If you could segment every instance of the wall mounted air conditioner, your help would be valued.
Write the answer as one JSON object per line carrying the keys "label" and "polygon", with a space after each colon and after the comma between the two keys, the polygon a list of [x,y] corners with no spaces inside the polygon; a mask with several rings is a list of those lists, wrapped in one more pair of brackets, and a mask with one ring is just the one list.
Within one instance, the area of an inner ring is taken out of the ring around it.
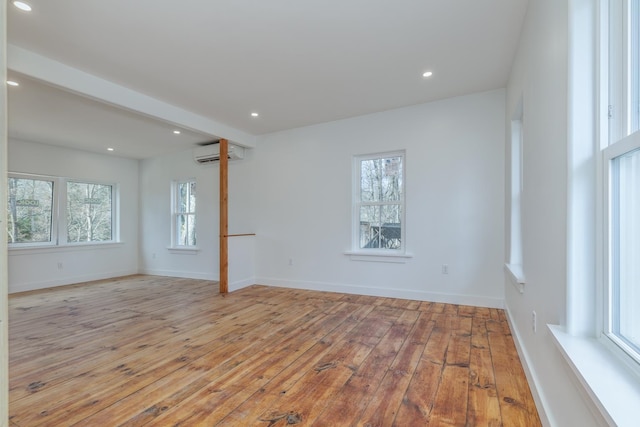
{"label": "wall mounted air conditioner", "polygon": [[[216,162],[220,160],[220,143],[214,143],[213,144],[198,146],[193,149],[194,160],[198,163],[203,164],[212,162]],[[244,148],[229,143],[228,148],[228,160],[239,160],[244,158]]]}

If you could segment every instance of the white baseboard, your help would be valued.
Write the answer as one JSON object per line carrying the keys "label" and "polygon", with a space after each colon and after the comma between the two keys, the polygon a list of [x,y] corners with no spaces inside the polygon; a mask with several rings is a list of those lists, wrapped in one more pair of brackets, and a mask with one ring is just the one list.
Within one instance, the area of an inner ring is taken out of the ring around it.
{"label": "white baseboard", "polygon": [[230,282],[228,287],[230,292],[232,292],[252,285],[256,283],[255,279],[256,278],[252,277],[247,279],[236,281],[231,283]]}
{"label": "white baseboard", "polygon": [[505,303],[505,311],[514,342],[529,385],[543,426],[548,427],[552,427],[548,414],[546,400],[543,393],[541,391],[540,383],[534,369],[532,367],[528,353],[522,345],[519,332],[513,319],[510,311],[507,305]]}
{"label": "white baseboard", "polygon": [[191,279],[212,280],[217,281],[219,277],[213,277],[211,273],[203,273],[188,271],[165,270],[157,269],[141,269],[137,272],[140,274],[162,276],[168,277],[185,278]]}
{"label": "white baseboard", "polygon": [[[151,269],[140,269],[139,274],[155,275],[159,276],[183,278],[218,281],[220,277],[215,277],[210,273],[201,273],[186,271],[165,270]],[[229,283],[228,288],[230,292],[255,284],[255,278],[251,277],[244,279],[235,281]]]}
{"label": "white baseboard", "polygon": [[279,287],[344,293],[362,295],[407,299],[463,305],[467,305],[494,308],[503,308],[505,299],[488,297],[440,293],[392,288],[375,288],[359,285],[304,281],[298,281],[264,277],[258,277],[254,280],[260,284]]}
{"label": "white baseboard", "polygon": [[57,279],[38,282],[34,282],[13,284],[9,284],[9,293],[15,293],[36,290],[79,283],[87,282],[131,275],[138,274],[138,270],[124,270],[105,273],[73,276],[69,276]]}

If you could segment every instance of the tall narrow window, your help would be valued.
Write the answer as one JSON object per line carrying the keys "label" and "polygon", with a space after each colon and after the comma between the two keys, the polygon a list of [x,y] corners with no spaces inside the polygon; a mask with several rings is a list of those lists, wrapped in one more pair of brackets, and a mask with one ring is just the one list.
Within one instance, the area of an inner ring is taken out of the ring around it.
{"label": "tall narrow window", "polygon": [[633,138],[638,140],[635,148],[609,159],[609,242],[610,246],[609,263],[609,310],[607,334],[619,345],[633,356],[640,362],[640,294],[640,219],[640,138]]}
{"label": "tall narrow window", "polygon": [[174,182],[174,218],[173,222],[174,226],[173,240],[176,247],[185,246],[196,246],[196,184],[195,180]]}
{"label": "tall narrow window", "polygon": [[604,334],[640,364],[640,265],[640,164],[640,0],[609,1],[609,74],[608,85],[609,95],[608,114],[609,140],[604,145],[603,190],[606,203],[604,228],[606,232],[604,269],[606,273],[604,298],[605,302]]}
{"label": "tall narrow window", "polygon": [[67,242],[101,242],[113,240],[112,228],[113,208],[112,186],[109,185],[68,181],[67,186]]}
{"label": "tall narrow window", "polygon": [[521,219],[521,202],[523,186],[522,181],[522,119],[512,120],[511,163],[511,201],[510,254],[510,265],[522,265],[522,242]]}
{"label": "tall narrow window", "polygon": [[404,238],[405,234],[404,225],[405,204],[404,185],[404,152],[394,152],[360,156],[355,157],[354,173],[355,177],[354,193],[354,250],[359,251],[371,250],[404,252]]}
{"label": "tall narrow window", "polygon": [[511,274],[512,282],[520,292],[524,291],[525,278],[523,266],[522,241],[522,207],[523,181],[523,106],[521,100],[518,105],[511,123],[510,196],[510,248],[509,257],[507,265],[508,270]]}
{"label": "tall narrow window", "polygon": [[52,240],[54,224],[53,210],[54,206],[54,181],[46,179],[33,177],[10,177],[8,179],[8,206],[7,235],[9,244],[39,244],[56,243]]}

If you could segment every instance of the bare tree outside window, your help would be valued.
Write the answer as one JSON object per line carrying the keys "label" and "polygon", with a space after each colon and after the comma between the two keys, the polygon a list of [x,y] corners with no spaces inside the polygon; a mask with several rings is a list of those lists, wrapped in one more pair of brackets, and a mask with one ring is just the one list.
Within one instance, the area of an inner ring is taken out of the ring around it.
{"label": "bare tree outside window", "polygon": [[403,155],[382,155],[378,157],[359,158],[358,162],[359,174],[359,183],[357,207],[359,218],[358,249],[402,249],[402,225],[404,198],[403,189]]}
{"label": "bare tree outside window", "polygon": [[108,185],[74,182],[67,182],[67,242],[90,242],[109,241],[113,239],[112,230],[112,186]]}
{"label": "bare tree outside window", "polygon": [[175,217],[175,246],[196,246],[196,217],[195,213],[196,205],[196,181],[187,181],[185,182],[176,182],[175,192],[176,191],[175,203],[176,202],[174,217]]}
{"label": "bare tree outside window", "polygon": [[46,243],[52,241],[52,219],[54,183],[52,181],[26,178],[20,178],[8,177],[8,205],[7,238],[9,244],[22,243]]}

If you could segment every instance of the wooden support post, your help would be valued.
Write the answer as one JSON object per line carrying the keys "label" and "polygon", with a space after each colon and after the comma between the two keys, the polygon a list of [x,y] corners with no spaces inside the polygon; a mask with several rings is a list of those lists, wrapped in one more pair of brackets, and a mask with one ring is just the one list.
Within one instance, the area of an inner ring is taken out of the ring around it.
{"label": "wooden support post", "polygon": [[220,139],[220,175],[219,179],[220,187],[219,195],[220,199],[220,250],[220,270],[219,291],[222,295],[228,293],[228,141],[225,139]]}

